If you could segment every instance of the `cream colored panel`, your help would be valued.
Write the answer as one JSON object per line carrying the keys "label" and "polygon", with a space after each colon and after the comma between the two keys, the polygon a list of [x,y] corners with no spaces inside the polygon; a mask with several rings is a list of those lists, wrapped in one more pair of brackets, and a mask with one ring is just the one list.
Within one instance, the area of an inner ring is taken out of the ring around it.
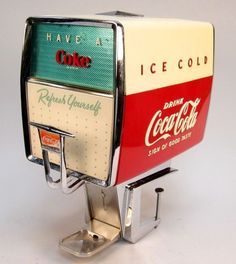
{"label": "cream colored panel", "polygon": [[213,29],[211,25],[207,23],[172,20],[151,20],[146,19],[141,24],[131,20],[124,22],[125,42],[125,58],[126,80],[126,94],[132,94],[167,86],[181,83],[213,75]]}
{"label": "cream colored panel", "polygon": [[[46,125],[52,126],[71,133],[75,135],[75,138],[66,138],[65,152],[67,165],[68,168],[102,180],[107,180],[112,146],[114,104],[113,96],[103,96],[86,93],[76,90],[72,90],[65,87],[62,88],[36,83],[29,81],[27,86],[28,102],[28,109],[29,121],[39,123]],[[31,126],[30,131],[32,154],[38,158],[42,158],[39,138],[37,129]],[[59,157],[55,154],[50,154],[50,161],[59,164]]]}
{"label": "cream colored panel", "polygon": [[[159,18],[118,16],[90,15],[77,16],[74,15],[65,17],[82,18],[92,22],[94,21],[121,23],[124,29],[125,59],[125,94],[128,95],[176,84],[182,83],[213,75],[213,55],[214,50],[213,46],[214,36],[213,26],[210,23],[184,20],[179,19]],[[191,67],[188,66],[189,60],[193,62]],[[150,72],[151,67],[155,73]],[[143,74],[141,74],[141,70],[143,66]],[[207,63],[204,61],[207,56]]]}

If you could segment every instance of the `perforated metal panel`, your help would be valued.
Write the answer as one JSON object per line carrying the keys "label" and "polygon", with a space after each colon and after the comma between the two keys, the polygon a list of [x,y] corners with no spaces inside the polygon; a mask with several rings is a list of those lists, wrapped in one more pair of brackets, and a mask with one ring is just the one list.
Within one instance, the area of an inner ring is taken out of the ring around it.
{"label": "perforated metal panel", "polygon": [[[32,41],[31,64],[30,76],[37,78],[59,82],[67,84],[73,84],[101,91],[112,92],[114,85],[114,33],[112,27],[85,26],[73,24],[43,23],[33,23]],[[65,64],[63,60],[66,55],[73,57],[76,52],[80,59],[82,57],[91,59],[87,67],[74,66],[68,57]],[[55,57],[59,55],[60,64]],[[57,51],[64,51],[58,54]]]}

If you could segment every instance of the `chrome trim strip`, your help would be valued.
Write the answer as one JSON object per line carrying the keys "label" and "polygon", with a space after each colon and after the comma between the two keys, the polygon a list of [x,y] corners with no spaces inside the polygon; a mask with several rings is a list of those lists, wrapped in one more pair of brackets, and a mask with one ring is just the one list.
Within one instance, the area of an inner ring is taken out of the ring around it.
{"label": "chrome trim strip", "polygon": [[29,122],[29,124],[33,126],[47,131],[53,133],[58,134],[64,136],[71,137],[75,137],[74,135],[66,131],[61,130],[53,127],[42,124],[37,123],[33,122]]}
{"label": "chrome trim strip", "polygon": [[27,20],[25,26],[25,32],[23,48],[22,52],[21,65],[20,88],[21,86],[21,98],[22,118],[23,130],[25,146],[25,153],[28,160],[33,161],[35,160],[31,153],[30,141],[30,137],[28,121],[28,114],[27,107],[28,109],[27,103],[26,84],[26,80],[29,75],[29,64],[30,60],[29,51],[31,47],[30,46],[30,40],[32,33],[32,22],[30,25],[29,20]]}
{"label": "chrome trim strip", "polygon": [[73,16],[68,17],[56,16],[35,16],[33,17],[29,17],[26,21],[26,23],[36,22],[51,23],[58,23],[63,24],[68,23],[73,25],[88,26],[92,26],[104,28],[112,28],[113,24],[116,21],[112,20],[105,20],[90,18],[73,17]]}
{"label": "chrome trim strip", "polygon": [[117,176],[118,167],[120,152],[121,138],[122,124],[123,120],[124,100],[125,78],[124,59],[125,61],[124,54],[125,54],[124,49],[124,32],[123,28],[121,24],[116,24],[116,64],[117,68],[116,75],[116,86],[114,110],[115,115],[114,116],[114,135],[113,150],[111,163],[110,180],[107,186],[114,186],[116,182]]}

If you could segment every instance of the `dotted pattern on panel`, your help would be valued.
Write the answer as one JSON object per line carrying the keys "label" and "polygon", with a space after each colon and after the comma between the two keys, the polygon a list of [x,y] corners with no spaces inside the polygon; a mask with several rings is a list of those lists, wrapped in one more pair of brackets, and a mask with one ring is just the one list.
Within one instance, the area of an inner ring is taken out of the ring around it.
{"label": "dotted pattern on panel", "polygon": [[[63,89],[29,82],[27,89],[28,95],[29,121],[35,122],[55,127],[69,132],[75,135],[75,138],[66,138],[65,153],[67,166],[69,169],[77,171],[102,180],[106,180],[108,176],[110,158],[112,147],[113,121],[113,106],[114,102],[113,97],[100,96],[88,94],[77,90]],[[40,143],[37,129],[31,126],[30,133],[32,154],[37,157],[42,158]],[[49,157],[51,162],[59,164],[59,158],[57,154],[50,153]]]}

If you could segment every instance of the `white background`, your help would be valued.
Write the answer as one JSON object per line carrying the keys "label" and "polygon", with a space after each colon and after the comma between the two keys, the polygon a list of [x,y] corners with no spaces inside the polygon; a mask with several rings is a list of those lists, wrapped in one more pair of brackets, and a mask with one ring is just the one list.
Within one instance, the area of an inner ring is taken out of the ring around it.
{"label": "white background", "polygon": [[[85,1],[39,0],[13,1],[1,1],[0,34],[0,140],[0,163],[1,167],[0,182],[0,263],[7,264],[96,263],[117,263],[200,264],[236,264],[236,177],[235,173],[236,155],[236,108],[235,65],[236,61],[235,42],[236,38],[235,1],[209,0],[143,1],[126,0],[112,1]],[[77,230],[78,226],[80,201],[79,192],[66,196],[59,191],[53,191],[48,188],[44,180],[42,167],[38,166],[27,161],[24,155],[24,150],[21,119],[19,78],[20,74],[20,62],[25,19],[29,16],[51,14],[92,14],[99,11],[123,10],[158,17],[171,17],[210,21],[216,26],[216,51],[215,74],[212,98],[205,137],[202,143],[174,159],[172,165],[180,170],[175,174],[160,180],[160,185],[166,189],[162,197],[161,215],[162,221],[159,228],[134,245],[121,241],[115,244],[111,248],[88,260],[74,258],[60,252],[57,245],[59,239]]]}

